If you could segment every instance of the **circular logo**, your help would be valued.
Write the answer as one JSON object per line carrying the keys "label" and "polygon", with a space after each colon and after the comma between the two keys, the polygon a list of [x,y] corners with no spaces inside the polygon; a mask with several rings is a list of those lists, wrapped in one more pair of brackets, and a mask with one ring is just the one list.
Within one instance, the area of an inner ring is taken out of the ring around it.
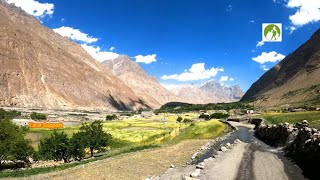
{"label": "circular logo", "polygon": [[267,40],[272,41],[278,40],[281,34],[281,30],[280,29],[277,25],[274,24],[270,24],[264,28],[264,36]]}

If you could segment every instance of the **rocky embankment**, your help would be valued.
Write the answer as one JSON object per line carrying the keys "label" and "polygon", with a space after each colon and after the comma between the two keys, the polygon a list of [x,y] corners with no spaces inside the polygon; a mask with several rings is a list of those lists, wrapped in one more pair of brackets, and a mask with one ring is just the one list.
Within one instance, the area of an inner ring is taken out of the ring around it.
{"label": "rocky embankment", "polygon": [[316,129],[308,127],[308,122],[304,120],[302,124],[294,125],[288,123],[277,125],[263,125],[257,128],[255,133],[257,137],[269,144],[276,147],[284,147],[284,151],[287,157],[291,159],[299,165],[303,171],[305,176],[311,179],[317,179],[319,176],[318,167],[317,165],[320,161],[320,132]]}

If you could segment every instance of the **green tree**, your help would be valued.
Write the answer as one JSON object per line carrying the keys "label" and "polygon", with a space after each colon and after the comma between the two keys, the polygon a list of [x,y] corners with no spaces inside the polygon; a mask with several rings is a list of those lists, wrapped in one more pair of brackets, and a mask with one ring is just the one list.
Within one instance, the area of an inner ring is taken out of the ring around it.
{"label": "green tree", "polygon": [[107,115],[106,117],[106,120],[109,121],[118,119],[117,115],[115,114],[111,115]]}
{"label": "green tree", "polygon": [[45,114],[44,114],[33,112],[30,116],[31,119],[36,120],[46,120],[47,118]]}
{"label": "green tree", "polygon": [[183,118],[179,116],[176,121],[180,123],[181,121],[182,123]]}
{"label": "green tree", "polygon": [[112,138],[111,134],[107,133],[103,131],[103,126],[101,121],[94,121],[94,122],[90,124],[84,123],[80,129],[79,133],[81,133],[81,137],[84,138],[85,145],[90,149],[91,156],[95,155],[94,154],[94,150],[98,149],[102,147],[106,147],[109,143]]}
{"label": "green tree", "polygon": [[29,157],[31,157],[34,151],[29,140],[25,140],[24,137],[24,131],[16,125],[12,123],[12,121],[6,118],[7,119],[1,120],[0,121],[0,169],[4,162],[10,160],[15,162],[19,161],[24,163],[29,164]]}
{"label": "green tree", "polygon": [[78,161],[82,160],[85,156],[85,150],[84,150],[86,145],[85,140],[84,136],[83,138],[83,133],[75,133],[70,140],[69,152],[71,157],[75,160]]}
{"label": "green tree", "polygon": [[69,161],[70,157],[69,149],[70,147],[70,141],[66,134],[63,132],[59,133],[56,131],[54,131],[52,135],[48,138],[46,138],[40,141],[39,148],[39,153],[43,159],[48,160],[53,160],[58,161],[63,160],[65,163]]}

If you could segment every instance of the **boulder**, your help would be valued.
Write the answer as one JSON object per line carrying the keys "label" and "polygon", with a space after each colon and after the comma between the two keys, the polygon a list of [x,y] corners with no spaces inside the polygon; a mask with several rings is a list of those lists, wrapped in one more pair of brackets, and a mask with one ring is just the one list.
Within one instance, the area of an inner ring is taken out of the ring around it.
{"label": "boulder", "polygon": [[195,178],[200,176],[201,169],[200,171],[200,169],[196,169],[190,176],[190,177]]}
{"label": "boulder", "polygon": [[228,150],[226,147],[222,146],[220,149],[220,151],[225,152]]}

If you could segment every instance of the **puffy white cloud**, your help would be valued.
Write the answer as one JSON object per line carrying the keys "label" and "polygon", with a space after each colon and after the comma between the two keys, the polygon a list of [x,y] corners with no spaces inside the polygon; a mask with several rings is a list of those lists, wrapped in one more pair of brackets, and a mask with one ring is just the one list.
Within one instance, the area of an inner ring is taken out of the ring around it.
{"label": "puffy white cloud", "polygon": [[29,14],[33,15],[34,16],[39,17],[47,15],[52,15],[54,12],[54,4],[50,3],[41,3],[35,0],[5,0],[9,3],[14,3],[15,5],[16,6],[21,8]]}
{"label": "puffy white cloud", "polygon": [[230,81],[234,81],[234,78],[232,78],[228,76],[221,76],[219,81],[221,82]]}
{"label": "puffy white cloud", "polygon": [[98,61],[103,62],[101,61],[110,60],[116,59],[119,55],[119,54],[112,52],[105,51],[101,51],[100,47],[96,47],[85,44],[80,45],[95,59]]}
{"label": "puffy white cloud", "polygon": [[261,41],[257,42],[256,48],[257,47],[259,47],[264,45],[264,41]]}
{"label": "puffy white cloud", "polygon": [[138,55],[134,57],[136,60],[136,62],[141,63],[149,64],[153,62],[154,62],[158,61],[156,59],[156,54],[154,54],[150,55],[142,56],[144,55]]}
{"label": "puffy white cloud", "polygon": [[98,38],[96,38],[92,37],[87,34],[82,32],[78,29],[76,29],[72,27],[68,27],[62,26],[63,27],[53,29],[53,31],[54,31],[62,36],[66,36],[72,39],[72,40],[81,41],[87,43],[92,43],[98,41]]}
{"label": "puffy white cloud", "polygon": [[261,64],[263,64],[269,62],[275,62],[283,60],[285,57],[285,56],[281,54],[274,51],[268,53],[266,52],[262,52],[262,54],[256,57],[252,58],[252,60],[257,62]]}
{"label": "puffy white cloud", "polygon": [[164,80],[169,80],[171,79],[179,81],[192,81],[199,80],[208,79],[217,75],[219,71],[220,72],[222,72],[225,70],[222,68],[216,68],[212,67],[211,69],[205,69],[205,63],[195,63],[197,64],[193,64],[190,69],[178,75],[179,74],[167,75],[163,75],[161,78]]}
{"label": "puffy white cloud", "polygon": [[316,22],[320,21],[320,1],[318,0],[289,0],[287,4],[287,7],[290,8],[297,9],[296,13],[293,15],[289,16],[289,18],[294,26],[300,27],[309,23]]}
{"label": "puffy white cloud", "polygon": [[112,46],[112,48],[111,46],[109,50],[111,51],[115,50],[115,47]]}

